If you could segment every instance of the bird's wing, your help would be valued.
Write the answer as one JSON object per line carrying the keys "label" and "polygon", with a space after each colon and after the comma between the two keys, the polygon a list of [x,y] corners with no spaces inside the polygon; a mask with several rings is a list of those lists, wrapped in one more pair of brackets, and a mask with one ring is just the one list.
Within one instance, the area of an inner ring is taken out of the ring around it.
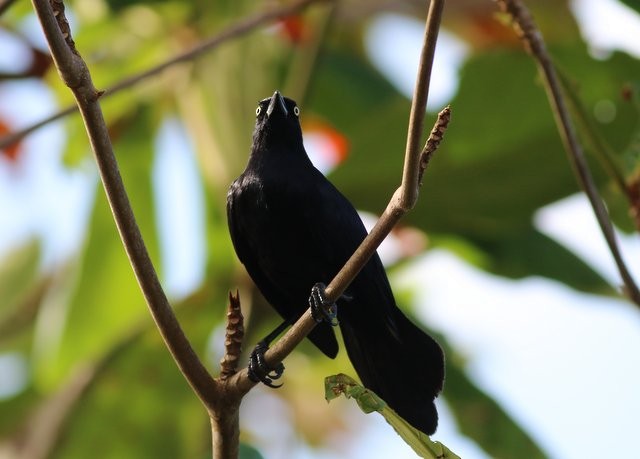
{"label": "bird's wing", "polygon": [[[274,217],[278,218],[277,214],[263,214],[255,209],[256,200],[260,199],[252,186],[243,186],[242,175],[230,188],[227,199],[227,218],[232,241],[238,257],[263,295],[276,311],[286,320],[296,320],[307,308],[307,301],[312,285],[321,279],[309,282],[306,278],[304,268],[292,259],[290,264],[275,259],[281,257],[287,258],[287,247],[276,244],[282,237],[273,238],[272,228]],[[333,359],[338,353],[338,344],[333,330],[329,324],[321,323],[307,337],[324,353]],[[294,234],[302,234],[292,228]],[[246,218],[250,212],[252,218]]]}
{"label": "bird's wing", "polygon": [[[331,259],[331,270],[330,277],[333,278],[355,251],[367,235],[366,229],[354,207],[330,182],[326,181],[325,185],[321,187],[317,195],[317,206],[306,210],[316,216],[314,221],[311,215],[303,221],[310,222],[315,221],[308,230],[314,234],[312,240],[322,241],[319,245],[324,248],[327,257]],[[353,297],[352,301],[360,304],[368,310],[375,309],[380,312],[379,317],[384,317],[387,321],[386,325],[393,333],[397,333],[394,318],[394,313],[396,309],[394,297],[383,265],[376,251],[347,290],[347,296]],[[350,308],[347,301],[344,309]]]}

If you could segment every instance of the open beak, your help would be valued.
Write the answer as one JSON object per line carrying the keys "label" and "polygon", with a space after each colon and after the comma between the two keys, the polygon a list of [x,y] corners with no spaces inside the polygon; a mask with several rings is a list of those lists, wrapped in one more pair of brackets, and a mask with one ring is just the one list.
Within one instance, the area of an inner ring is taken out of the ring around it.
{"label": "open beak", "polygon": [[274,111],[274,110],[278,109],[282,111],[286,118],[287,114],[288,116],[288,111],[286,107],[284,99],[280,93],[276,90],[270,100],[270,102],[266,113],[269,118]]}

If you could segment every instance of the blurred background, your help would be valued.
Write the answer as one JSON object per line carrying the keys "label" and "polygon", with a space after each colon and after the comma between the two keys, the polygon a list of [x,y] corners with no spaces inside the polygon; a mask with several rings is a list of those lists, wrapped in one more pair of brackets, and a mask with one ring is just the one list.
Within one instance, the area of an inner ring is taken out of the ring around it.
{"label": "blurred background", "polygon": [[[380,249],[400,306],[439,340],[447,353],[447,381],[438,403],[442,421],[434,437],[464,458],[559,458],[632,457],[638,453],[636,415],[640,410],[640,310],[622,297],[619,278],[585,198],[580,192],[563,150],[535,66],[491,1],[448,2],[437,50],[427,125],[447,102],[454,116],[444,141],[426,173],[420,200]],[[245,168],[257,102],[277,89],[299,102],[308,154],[373,225],[400,181],[407,121],[427,6],[421,1],[350,0],[333,4],[318,1],[305,10],[225,42],[202,57],[176,66],[102,101],[124,180],[145,240],[186,333],[214,373],[222,352],[227,291],[240,290],[247,329],[246,350],[279,320],[261,298],[233,253],[226,227],[225,204],[227,186]],[[146,309],[109,212],[80,118],[75,114],[45,126],[0,152],[0,458],[210,458],[209,419],[167,353]],[[602,159],[629,183],[638,183],[640,148],[639,103],[640,9],[637,2],[610,0],[543,1],[529,2],[551,52],[578,103],[572,104],[594,173],[618,231],[623,254],[636,279],[640,279],[640,240],[622,188]],[[324,402],[323,377],[340,372],[355,375],[344,352],[333,362],[306,343],[287,359],[283,387],[277,391],[259,386],[246,397],[241,410],[242,458],[407,458],[415,456],[378,414],[363,415],[351,401]],[[65,2],[75,42],[87,61],[97,87],[104,88],[186,50],[252,14],[280,5],[277,1],[82,0]],[[50,61],[39,25],[27,1],[2,2],[0,21],[0,137],[34,123],[73,102]]]}

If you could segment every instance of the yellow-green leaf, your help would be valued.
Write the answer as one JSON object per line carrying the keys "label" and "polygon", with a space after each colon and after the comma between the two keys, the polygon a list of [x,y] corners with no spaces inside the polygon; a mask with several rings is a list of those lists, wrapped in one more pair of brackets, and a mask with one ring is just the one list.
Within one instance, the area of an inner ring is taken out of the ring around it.
{"label": "yellow-green leaf", "polygon": [[424,433],[413,427],[393,410],[378,396],[372,391],[359,384],[352,378],[344,374],[339,374],[325,377],[325,397],[328,402],[342,394],[346,397],[355,399],[362,411],[368,414],[374,411],[378,411],[403,439],[420,457],[436,459],[460,458],[440,442],[434,442]]}

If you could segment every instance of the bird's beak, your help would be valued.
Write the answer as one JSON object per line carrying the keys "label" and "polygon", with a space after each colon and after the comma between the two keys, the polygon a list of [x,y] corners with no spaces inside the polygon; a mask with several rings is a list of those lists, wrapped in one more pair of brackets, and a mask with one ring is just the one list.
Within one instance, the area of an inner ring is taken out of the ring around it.
{"label": "bird's beak", "polygon": [[286,118],[287,114],[288,116],[288,111],[286,107],[285,102],[281,94],[276,90],[270,100],[269,105],[267,109],[267,117],[270,117],[271,115],[278,106],[284,114]]}

